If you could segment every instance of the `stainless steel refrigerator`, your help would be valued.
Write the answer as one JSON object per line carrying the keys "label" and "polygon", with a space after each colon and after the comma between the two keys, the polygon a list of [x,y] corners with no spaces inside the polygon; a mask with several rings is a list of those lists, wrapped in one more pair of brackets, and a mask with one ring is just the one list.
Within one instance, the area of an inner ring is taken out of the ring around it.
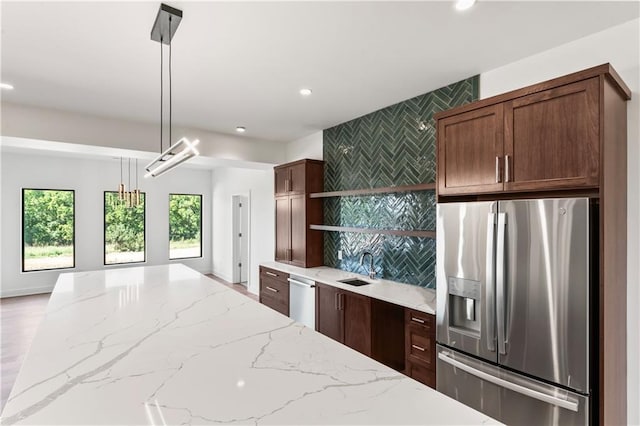
{"label": "stainless steel refrigerator", "polygon": [[438,204],[437,216],[437,390],[446,394],[507,424],[535,424],[588,425],[592,415],[590,403],[597,378],[589,369],[593,364],[590,337],[591,288],[595,283],[595,263],[590,261],[597,235],[592,235],[596,211],[587,198],[551,199]]}

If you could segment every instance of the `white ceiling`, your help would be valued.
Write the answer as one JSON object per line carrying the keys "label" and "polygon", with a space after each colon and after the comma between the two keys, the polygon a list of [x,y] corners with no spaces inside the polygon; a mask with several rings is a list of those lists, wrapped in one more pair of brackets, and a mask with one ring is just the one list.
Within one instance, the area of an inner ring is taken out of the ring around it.
{"label": "white ceiling", "polygon": [[[451,2],[168,2],[185,13],[173,42],[173,119],[175,124],[232,134],[238,125],[247,127],[246,137],[289,141],[428,91],[638,17],[639,2],[489,2],[480,0],[474,8],[464,13],[456,12]],[[159,44],[150,40],[150,31],[160,2],[2,2],[1,79],[15,85],[14,91],[2,91],[3,101],[151,122],[159,121]],[[304,99],[297,93],[301,87],[311,87],[314,95]]]}

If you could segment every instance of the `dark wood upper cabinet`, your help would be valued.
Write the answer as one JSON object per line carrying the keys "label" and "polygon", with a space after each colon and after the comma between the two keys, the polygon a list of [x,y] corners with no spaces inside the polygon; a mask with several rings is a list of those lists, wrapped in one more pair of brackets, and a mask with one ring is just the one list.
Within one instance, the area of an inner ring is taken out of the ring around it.
{"label": "dark wood upper cabinet", "polygon": [[552,89],[509,101],[504,104],[505,142],[505,191],[543,190],[562,188],[597,187],[599,182],[599,79],[595,77],[590,79]]}
{"label": "dark wood upper cabinet", "polygon": [[275,260],[301,267],[309,267],[322,266],[324,262],[324,240],[322,231],[309,229],[310,223],[323,223],[323,204],[321,199],[308,197],[311,192],[322,192],[324,177],[324,162],[315,160],[302,160],[274,167],[276,214],[276,235]]}
{"label": "dark wood upper cabinet", "polygon": [[277,196],[284,195],[288,194],[290,171],[288,168],[274,168],[275,182],[275,195]]}
{"label": "dark wood upper cabinet", "polygon": [[606,64],[583,71],[435,114],[437,122],[437,151],[438,155],[437,186],[439,197],[561,190],[584,190],[597,189],[601,181],[601,151],[606,143],[603,128],[606,115],[605,89],[614,85],[621,98],[630,97],[628,89],[609,65]]}
{"label": "dark wood upper cabinet", "polygon": [[501,160],[503,153],[503,106],[499,104],[475,110],[443,119],[438,122],[438,190],[441,195],[450,194],[483,193],[499,191],[503,189],[501,174]]}
{"label": "dark wood upper cabinet", "polygon": [[288,261],[289,249],[291,245],[291,229],[290,224],[291,216],[290,201],[288,197],[279,197],[275,199],[276,215],[276,227],[275,244],[275,261]]}

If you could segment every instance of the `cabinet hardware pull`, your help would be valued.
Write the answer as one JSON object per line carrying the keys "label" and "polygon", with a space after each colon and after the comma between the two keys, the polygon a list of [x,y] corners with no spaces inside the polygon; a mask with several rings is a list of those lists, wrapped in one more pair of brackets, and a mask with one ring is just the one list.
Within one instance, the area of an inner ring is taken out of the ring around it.
{"label": "cabinet hardware pull", "polygon": [[412,348],[416,349],[423,352],[425,351],[425,348],[412,344]]}
{"label": "cabinet hardware pull", "polygon": [[510,160],[509,162],[510,155],[507,154],[505,157],[505,182],[509,182],[510,180]]}
{"label": "cabinet hardware pull", "polygon": [[336,293],[335,296],[335,306],[336,310],[340,310],[339,307],[339,298],[340,294],[338,293]]}
{"label": "cabinet hardware pull", "polygon": [[277,277],[279,275],[271,272],[265,271],[266,275],[273,276],[273,277]]}
{"label": "cabinet hardware pull", "polygon": [[340,296],[339,301],[340,299],[340,310],[344,310],[344,302],[345,294],[341,293],[338,295]]}
{"label": "cabinet hardware pull", "polygon": [[415,322],[417,322],[424,325],[425,321],[419,318],[413,317],[411,317],[411,320]]}
{"label": "cabinet hardware pull", "polygon": [[266,286],[266,289],[275,293],[277,293],[280,291],[271,287],[267,286]]}
{"label": "cabinet hardware pull", "polygon": [[501,182],[500,175],[500,158],[501,157],[497,156],[495,158],[495,171],[496,183],[500,183]]}

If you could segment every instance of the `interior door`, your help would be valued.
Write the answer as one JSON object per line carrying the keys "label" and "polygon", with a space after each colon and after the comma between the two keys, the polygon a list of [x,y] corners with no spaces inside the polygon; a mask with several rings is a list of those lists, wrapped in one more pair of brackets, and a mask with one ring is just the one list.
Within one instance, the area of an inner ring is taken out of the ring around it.
{"label": "interior door", "polygon": [[506,201],[499,203],[500,214],[504,214],[505,227],[504,240],[504,262],[499,253],[497,269],[504,268],[504,291],[500,291],[501,282],[497,283],[497,305],[505,304],[504,318],[497,317],[499,357],[499,363],[521,372],[587,393],[589,389],[588,373],[589,337],[589,201],[585,198]]}
{"label": "interior door", "polygon": [[495,362],[497,361],[495,342],[495,223],[497,202],[472,202],[470,203],[441,203],[437,205],[436,277],[437,283],[436,337],[438,342],[461,351]]}

